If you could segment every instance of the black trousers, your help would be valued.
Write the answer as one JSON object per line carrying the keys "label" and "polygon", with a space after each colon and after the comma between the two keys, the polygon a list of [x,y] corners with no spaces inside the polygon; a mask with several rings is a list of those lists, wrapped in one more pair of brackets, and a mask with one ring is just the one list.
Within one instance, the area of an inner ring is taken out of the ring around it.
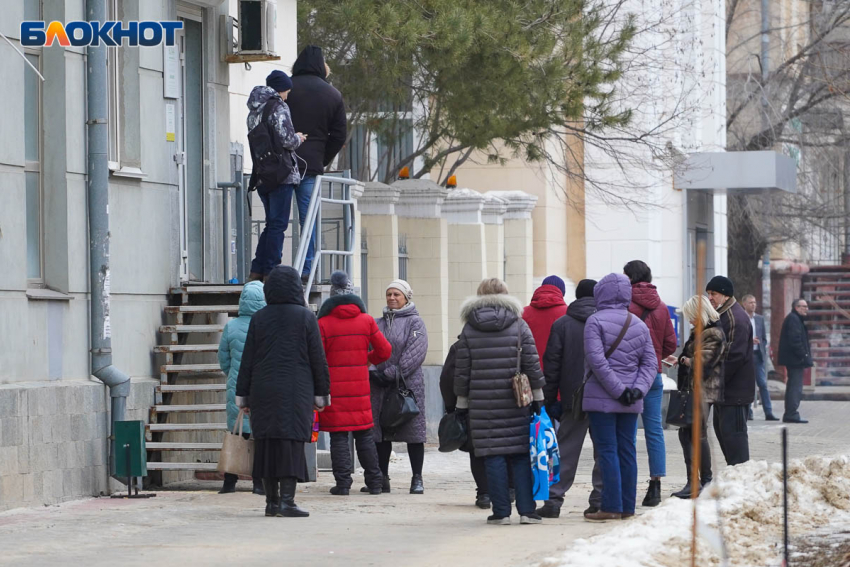
{"label": "black trousers", "polygon": [[476,485],[477,496],[489,494],[485,463],[485,459],[481,457],[476,457],[473,450],[469,452],[470,464],[470,469]]}
{"label": "black trousers", "polygon": [[747,425],[748,405],[715,405],[713,407],[713,424],[716,435],[727,465],[735,465],[743,463],[749,460],[749,451]]}
{"label": "black trousers", "polygon": [[800,419],[799,408],[802,397],[803,387],[804,368],[798,368],[786,367],[787,374],[787,378],[785,394],[784,419]]}
{"label": "black trousers", "polygon": [[[359,460],[364,469],[365,483],[368,488],[381,488],[383,476],[379,467],[378,456],[372,431],[368,429],[353,432],[356,452]],[[353,466],[349,445],[349,432],[331,432],[330,437],[330,449],[333,473],[337,486],[347,488],[352,487],[352,478],[351,473]]]}
{"label": "black trousers", "polygon": [[[701,452],[699,480],[703,485],[711,481],[713,477],[712,473],[712,469],[710,448],[707,437],[707,419],[703,415],[701,430]],[[683,452],[687,475],[690,481],[692,474],[692,457],[693,453],[692,436],[692,426],[678,428],[678,436]]]}

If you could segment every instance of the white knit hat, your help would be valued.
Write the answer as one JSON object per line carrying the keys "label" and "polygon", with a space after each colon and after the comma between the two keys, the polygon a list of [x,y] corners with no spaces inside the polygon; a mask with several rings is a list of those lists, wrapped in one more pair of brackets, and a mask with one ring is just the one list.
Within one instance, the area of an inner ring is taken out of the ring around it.
{"label": "white knit hat", "polygon": [[386,291],[390,289],[396,289],[400,291],[404,294],[408,301],[412,299],[413,291],[410,285],[404,280],[400,279],[396,279],[387,286]]}

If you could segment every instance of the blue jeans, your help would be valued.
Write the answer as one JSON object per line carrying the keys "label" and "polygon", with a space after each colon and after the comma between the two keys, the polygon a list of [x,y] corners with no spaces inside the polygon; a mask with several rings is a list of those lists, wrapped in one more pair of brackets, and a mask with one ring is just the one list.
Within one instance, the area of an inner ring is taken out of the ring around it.
{"label": "blue jeans", "polygon": [[589,412],[591,436],[597,452],[603,479],[601,510],[605,512],[618,513],[634,513],[636,500],[637,468],[635,439],[638,414]]}
{"label": "blue jeans", "polygon": [[489,494],[492,504],[493,514],[498,517],[509,517],[511,513],[511,506],[509,492],[508,466],[510,465],[513,475],[517,511],[522,515],[534,514],[536,507],[532,494],[533,484],[529,452],[524,454],[500,455],[485,457],[485,465]]}
{"label": "blue jeans", "polygon": [[290,218],[292,194],[294,186],[290,184],[285,184],[272,191],[266,193],[258,192],[259,196],[264,208],[266,217],[264,229],[259,238],[254,259],[251,266],[251,272],[263,275],[267,275],[277,266],[281,264],[282,252],[285,234]]}
{"label": "blue jeans", "polygon": [[[296,203],[298,208],[299,216],[299,223],[302,230],[302,238],[304,238],[303,231],[304,221],[307,215],[315,184],[316,176],[305,176],[295,190]],[[302,274],[309,274],[311,269],[314,256],[316,240],[318,232],[318,217],[317,224],[314,228],[313,233],[310,239],[303,271]]]}
{"label": "blue jeans", "polygon": [[[755,375],[760,398],[765,415],[767,416],[772,414],[772,405],[768,388],[765,363],[759,350],[755,350],[753,359],[755,367]],[[750,410],[752,412],[752,405]]]}
{"label": "blue jeans", "polygon": [[666,477],[666,452],[662,418],[663,386],[663,375],[659,373],[645,397],[642,419],[648,456],[650,473],[650,477]]}

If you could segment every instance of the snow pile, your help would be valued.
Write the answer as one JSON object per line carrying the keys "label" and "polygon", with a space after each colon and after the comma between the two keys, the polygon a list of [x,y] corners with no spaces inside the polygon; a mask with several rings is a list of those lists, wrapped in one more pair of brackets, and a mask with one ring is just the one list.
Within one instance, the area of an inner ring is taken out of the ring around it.
{"label": "snow pile", "polygon": [[[724,542],[728,564],[737,567],[761,567],[781,564],[782,518],[782,471],[780,463],[750,462],[722,470],[698,501],[698,514],[701,526],[698,541],[698,566],[722,565],[723,547],[720,543],[720,534]],[[587,539],[577,540],[572,548],[559,557],[545,560],[540,567],[588,567],[602,565],[609,567],[677,567],[690,564],[691,531],[693,514],[693,502],[670,498],[659,507],[637,518],[619,523],[609,532]],[[792,536],[799,536],[826,524],[850,521],[850,455],[832,458],[814,457],[789,463],[789,528]]]}

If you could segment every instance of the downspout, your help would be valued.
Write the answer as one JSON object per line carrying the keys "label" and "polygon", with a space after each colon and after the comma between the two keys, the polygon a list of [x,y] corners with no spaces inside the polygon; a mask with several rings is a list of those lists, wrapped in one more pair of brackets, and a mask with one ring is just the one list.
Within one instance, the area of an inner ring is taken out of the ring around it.
{"label": "downspout", "polygon": [[[109,474],[114,473],[114,423],[125,419],[126,401],[130,391],[130,377],[112,365],[110,314],[109,221],[108,188],[107,70],[106,46],[101,44],[87,46],[86,77],[87,119],[87,166],[90,278],[90,318],[91,374],[104,383],[109,389],[111,401],[111,417],[109,463]],[[102,22],[106,20],[106,0],[86,0],[87,20]]]}

